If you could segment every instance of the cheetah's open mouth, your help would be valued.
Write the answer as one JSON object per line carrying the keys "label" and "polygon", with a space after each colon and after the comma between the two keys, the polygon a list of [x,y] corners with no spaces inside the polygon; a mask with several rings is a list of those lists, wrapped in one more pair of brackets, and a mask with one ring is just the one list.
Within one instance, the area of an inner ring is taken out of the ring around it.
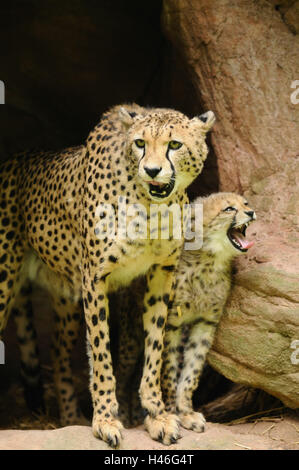
{"label": "cheetah's open mouth", "polygon": [[252,241],[248,241],[246,238],[246,230],[250,222],[241,225],[237,227],[233,224],[232,224],[227,233],[227,235],[232,245],[237,249],[242,252],[247,252],[248,249],[253,246],[254,242]]}
{"label": "cheetah's open mouth", "polygon": [[169,183],[165,184],[166,183],[161,183],[154,181],[150,181],[148,182],[149,188],[149,192],[153,197],[164,198],[168,197],[172,191],[174,187],[175,183],[175,179],[172,177]]}

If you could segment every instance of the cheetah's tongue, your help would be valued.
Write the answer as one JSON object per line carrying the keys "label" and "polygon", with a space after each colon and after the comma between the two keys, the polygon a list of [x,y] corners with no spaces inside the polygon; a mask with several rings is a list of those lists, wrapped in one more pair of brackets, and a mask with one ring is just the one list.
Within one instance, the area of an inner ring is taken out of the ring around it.
{"label": "cheetah's tongue", "polygon": [[155,181],[148,181],[148,184],[150,184],[154,186],[163,186],[166,184]]}
{"label": "cheetah's tongue", "polygon": [[253,246],[254,245],[254,241],[248,241],[240,231],[241,230],[236,229],[232,229],[231,232],[231,237],[239,244],[242,249],[247,250]]}

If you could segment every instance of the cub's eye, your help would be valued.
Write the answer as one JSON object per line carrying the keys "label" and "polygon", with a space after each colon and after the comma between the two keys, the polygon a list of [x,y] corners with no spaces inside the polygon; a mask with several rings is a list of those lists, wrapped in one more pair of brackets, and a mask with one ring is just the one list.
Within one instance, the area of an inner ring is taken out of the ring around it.
{"label": "cub's eye", "polygon": [[182,145],[183,144],[177,141],[173,140],[174,141],[170,141],[168,145],[169,149],[174,150],[175,150],[179,149]]}
{"label": "cub's eye", "polygon": [[244,201],[244,205],[247,206],[250,204],[246,201],[245,203]]}
{"label": "cub's eye", "polygon": [[145,141],[142,139],[137,139],[134,141],[137,147],[140,148],[144,148],[145,146]]}
{"label": "cub's eye", "polygon": [[231,206],[229,206],[223,210],[225,212],[236,211],[237,209]]}

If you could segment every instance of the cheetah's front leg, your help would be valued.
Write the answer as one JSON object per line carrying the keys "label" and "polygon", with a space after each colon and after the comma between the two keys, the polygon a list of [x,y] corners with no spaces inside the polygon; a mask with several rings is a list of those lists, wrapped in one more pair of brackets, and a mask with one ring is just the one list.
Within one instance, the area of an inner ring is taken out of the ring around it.
{"label": "cheetah's front leg", "polygon": [[118,404],[116,399],[115,384],[115,379],[113,373],[110,349],[110,339],[108,322],[109,314],[107,291],[107,282],[102,278],[95,284],[90,279],[90,274],[84,276],[83,281],[83,295],[84,309],[87,326],[87,336],[91,369],[90,388],[93,405],[93,420],[92,424],[93,434],[106,442],[112,447],[118,447],[122,439],[121,431],[123,427],[120,421],[116,418],[118,413]]}
{"label": "cheetah's front leg", "polygon": [[179,350],[182,340],[182,328],[173,325],[168,322],[166,326],[166,329],[164,341],[164,348],[161,381],[163,397],[165,404],[166,410],[173,413],[176,413],[176,400],[177,386],[180,362],[179,361],[180,357]]}
{"label": "cheetah's front leg", "polygon": [[172,287],[173,275],[169,266],[153,266],[149,273],[147,280],[147,291],[144,301],[145,305],[143,319],[145,335],[145,351],[143,375],[139,392],[140,394],[142,406],[148,414],[145,420],[145,426],[152,438],[160,441],[167,445],[175,442],[179,437],[179,421],[175,415],[166,412],[162,397],[160,379],[162,360],[164,329],[167,316],[167,309]]}
{"label": "cheetah's front leg", "polygon": [[194,392],[197,387],[207,354],[213,341],[217,324],[212,321],[206,321],[202,320],[192,328],[189,338],[184,351],[184,363],[177,390],[177,397],[176,401],[177,407],[177,413],[180,419],[181,425],[187,429],[191,429],[197,432],[203,432],[205,428],[205,419],[202,414],[193,410],[192,397]]}

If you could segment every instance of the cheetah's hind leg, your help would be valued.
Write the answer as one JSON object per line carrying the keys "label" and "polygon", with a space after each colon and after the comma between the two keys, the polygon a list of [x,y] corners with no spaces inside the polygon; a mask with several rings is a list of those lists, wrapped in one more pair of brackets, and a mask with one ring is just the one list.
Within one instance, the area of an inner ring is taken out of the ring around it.
{"label": "cheetah's hind leg", "polygon": [[125,291],[124,295],[116,298],[118,315],[118,344],[117,359],[115,363],[116,394],[119,406],[119,412],[118,416],[125,428],[134,427],[142,423],[144,418],[141,405],[138,391],[141,378],[141,373],[140,368],[143,362],[143,347],[144,337],[142,321],[142,317],[138,309],[138,301]]}
{"label": "cheetah's hind leg", "polygon": [[74,302],[66,298],[60,297],[52,293],[52,303],[55,313],[55,322],[53,339],[52,344],[52,360],[53,364],[55,388],[58,399],[60,415],[60,421],[63,426],[76,425],[74,424],[91,425],[83,415],[79,407],[74,385],[73,380],[72,363],[72,353],[78,337],[80,324],[83,317],[83,309],[80,302]]}
{"label": "cheetah's hind leg", "polygon": [[17,337],[20,351],[21,363],[21,377],[24,389],[25,400],[29,409],[35,412],[44,412],[45,408],[43,394],[44,393],[41,375],[40,361],[38,348],[36,331],[34,326],[33,317],[32,300],[31,296],[32,292],[32,287],[27,280],[19,290],[16,296],[12,312],[16,327]]}

